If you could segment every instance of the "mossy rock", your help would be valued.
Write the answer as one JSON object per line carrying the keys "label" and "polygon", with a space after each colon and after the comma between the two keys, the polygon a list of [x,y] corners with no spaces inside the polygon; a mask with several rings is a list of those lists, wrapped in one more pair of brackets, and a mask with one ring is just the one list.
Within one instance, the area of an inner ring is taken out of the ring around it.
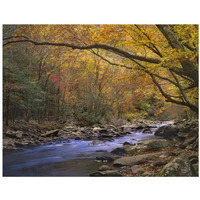
{"label": "mossy rock", "polygon": [[196,176],[196,173],[191,163],[187,158],[180,156],[176,158],[163,167],[163,169],[155,176],[160,177],[183,177]]}

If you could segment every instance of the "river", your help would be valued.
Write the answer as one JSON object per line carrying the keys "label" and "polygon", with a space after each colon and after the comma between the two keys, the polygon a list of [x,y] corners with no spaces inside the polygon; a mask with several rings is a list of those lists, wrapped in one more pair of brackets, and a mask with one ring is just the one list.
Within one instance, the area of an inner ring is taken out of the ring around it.
{"label": "river", "polygon": [[[42,176],[48,177],[49,176],[87,176],[91,173],[98,170],[98,167],[103,164],[94,160],[98,156],[110,156],[114,158],[119,157],[109,152],[118,147],[122,147],[124,142],[128,142],[132,144],[138,141],[143,140],[157,138],[154,134],[156,128],[152,128],[152,134],[142,133],[142,131],[131,132],[131,134],[121,137],[116,138],[112,141],[103,142],[99,144],[92,144],[92,141],[76,140],[72,139],[67,141],[61,141],[43,145],[41,146],[34,146],[22,149],[16,150],[3,150],[3,176],[18,176],[22,177],[29,176],[29,177]],[[169,124],[173,122],[165,122],[156,125],[158,126]]]}

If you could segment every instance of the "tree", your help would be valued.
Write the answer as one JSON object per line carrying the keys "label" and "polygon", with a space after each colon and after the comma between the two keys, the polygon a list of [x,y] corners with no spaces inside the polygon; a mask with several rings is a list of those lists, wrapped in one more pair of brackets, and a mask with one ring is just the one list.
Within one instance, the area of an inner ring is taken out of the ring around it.
{"label": "tree", "polygon": [[[41,32],[45,35],[49,35],[48,37],[42,38],[43,42],[36,38],[31,37],[31,34],[19,34],[4,38],[4,47],[8,46],[15,43],[31,43],[37,46],[64,47],[74,50],[86,50],[103,60],[111,65],[122,67],[143,73],[148,75],[164,97],[166,101],[182,105],[187,107],[196,112],[198,112],[198,35],[198,27],[195,25],[133,25],[102,25],[92,26],[88,25],[84,26],[47,26],[45,31]],[[96,69],[96,78],[98,74]],[[52,32],[48,32],[50,28]]]}

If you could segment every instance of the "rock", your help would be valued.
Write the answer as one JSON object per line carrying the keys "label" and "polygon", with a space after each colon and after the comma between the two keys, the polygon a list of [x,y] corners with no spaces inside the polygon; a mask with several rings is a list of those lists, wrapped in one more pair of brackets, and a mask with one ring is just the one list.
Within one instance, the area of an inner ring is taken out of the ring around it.
{"label": "rock", "polygon": [[152,151],[161,150],[163,148],[171,147],[172,145],[173,144],[169,141],[164,139],[152,139],[154,140],[150,140],[140,141],[138,142],[133,145],[124,145],[124,149],[126,153],[132,154],[136,154],[136,153]]}
{"label": "rock", "polygon": [[88,132],[86,130],[86,128],[82,127],[81,129],[80,127],[80,132],[84,133]]}
{"label": "rock", "polygon": [[161,137],[167,138],[177,136],[177,135],[179,131],[179,129],[174,125],[167,125],[169,126],[164,126],[160,127],[155,131],[155,135],[158,136],[163,136]]}
{"label": "rock", "polygon": [[144,125],[140,125],[136,127],[135,130],[140,130],[144,129]]}
{"label": "rock", "polygon": [[101,128],[99,131],[100,134],[103,134],[101,133],[105,134],[106,133],[107,135],[108,131],[106,128]]}
{"label": "rock", "polygon": [[152,132],[150,128],[144,128],[143,133],[151,134]]}
{"label": "rock", "polygon": [[98,170],[101,171],[111,170],[111,168],[110,167],[106,165],[101,165],[103,166],[100,166]]}
{"label": "rock", "polygon": [[163,134],[163,129],[164,131],[165,126],[163,126],[159,127],[157,130],[156,128],[155,135],[159,136]]}
{"label": "rock", "polygon": [[198,156],[196,155],[192,155],[189,157],[188,158],[192,164],[194,164],[198,163]]}
{"label": "rock", "polygon": [[74,127],[72,126],[66,126],[62,129],[65,131],[69,132],[74,131]]}
{"label": "rock", "polygon": [[58,134],[59,130],[57,129],[53,130],[52,130],[45,133],[40,136],[44,137],[57,136],[58,136]]}
{"label": "rock", "polygon": [[178,155],[174,152],[169,152],[169,156],[175,156]]}
{"label": "rock", "polygon": [[107,134],[105,133],[102,134],[97,137],[101,139],[102,138],[112,138],[114,136],[112,134],[108,133]]}
{"label": "rock", "polygon": [[120,134],[122,133],[116,132],[114,134],[115,137],[122,137],[124,135]]}
{"label": "rock", "polygon": [[103,157],[96,157],[96,161],[103,162],[110,162],[114,161],[114,159],[110,157],[106,156],[101,156]]}
{"label": "rock", "polygon": [[192,147],[194,149],[198,148],[199,144],[198,138],[193,142]]}
{"label": "rock", "polygon": [[106,150],[97,150],[94,152],[109,152]]}
{"label": "rock", "polygon": [[163,159],[156,159],[156,161],[152,164],[155,166],[162,166],[167,164],[169,162],[167,160]]}
{"label": "rock", "polygon": [[16,131],[16,137],[20,139],[21,137],[22,139],[23,133],[22,131]]}
{"label": "rock", "polygon": [[197,163],[192,165],[195,171],[195,176],[197,176],[198,178],[199,174],[199,164]]}
{"label": "rock", "polygon": [[191,144],[195,142],[198,137],[198,135],[194,135],[193,137],[190,137],[185,140],[183,144],[183,145],[187,145],[186,146]]}
{"label": "rock", "polygon": [[105,171],[101,171],[95,172],[90,174],[90,176],[121,176],[123,175],[116,170],[107,170]]}
{"label": "rock", "polygon": [[135,165],[131,167],[132,173],[137,174],[143,174],[145,171],[143,168],[138,165]]}
{"label": "rock", "polygon": [[146,176],[150,177],[154,175],[153,174],[149,172],[147,172],[147,171],[143,173],[142,176]]}
{"label": "rock", "polygon": [[123,145],[132,145],[132,144],[128,142],[124,142]]}
{"label": "rock", "polygon": [[125,152],[124,148],[117,148],[113,150],[110,152],[117,155],[124,155],[125,153]]}
{"label": "rock", "polygon": [[21,147],[29,145],[29,142],[17,142],[16,140],[15,144],[16,146]]}
{"label": "rock", "polygon": [[94,141],[89,144],[92,145],[98,145],[104,142],[101,140],[92,140]]}
{"label": "rock", "polygon": [[7,130],[6,135],[7,137],[14,138],[18,138],[18,139],[22,138],[23,134],[23,132],[21,131],[15,131]]}
{"label": "rock", "polygon": [[158,152],[160,153],[155,153],[149,154],[139,155],[127,157],[123,157],[115,160],[113,164],[113,165],[117,167],[122,166],[131,166],[141,164],[146,162],[151,159],[153,159],[161,155],[166,154],[168,153],[166,152]]}
{"label": "rock", "polygon": [[157,128],[157,126],[155,125],[147,125],[143,128],[149,128],[149,129],[153,128]]}
{"label": "rock", "polygon": [[99,127],[94,127],[93,130],[93,132],[98,132],[102,129]]}
{"label": "rock", "polygon": [[195,176],[195,171],[190,161],[186,158],[182,156],[179,156],[169,163],[163,167],[163,169],[155,176],[168,177],[175,177],[179,176],[183,177],[188,176]]}
{"label": "rock", "polygon": [[179,141],[183,141],[187,138],[186,137],[182,135],[178,135],[177,138]]}

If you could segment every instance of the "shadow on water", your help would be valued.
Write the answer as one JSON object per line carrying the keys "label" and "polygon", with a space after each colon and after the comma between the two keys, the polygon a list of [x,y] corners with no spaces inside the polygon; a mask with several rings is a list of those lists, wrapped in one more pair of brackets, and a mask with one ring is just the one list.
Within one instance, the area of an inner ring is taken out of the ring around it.
{"label": "shadow on water", "polygon": [[[95,161],[96,156],[105,156],[118,157],[110,152],[114,149],[118,147],[122,147],[124,142],[128,142],[132,144],[136,142],[141,140],[157,138],[154,134],[145,134],[141,131],[137,131],[123,137],[119,137],[112,141],[103,142],[99,144],[93,145],[91,141],[74,140],[57,142],[50,144],[28,148],[21,150],[5,151],[4,149],[3,156],[3,176],[68,176],[88,176],[92,172],[97,170],[102,164]],[[159,124],[164,126],[166,124]],[[156,130],[152,128],[153,132]]]}

